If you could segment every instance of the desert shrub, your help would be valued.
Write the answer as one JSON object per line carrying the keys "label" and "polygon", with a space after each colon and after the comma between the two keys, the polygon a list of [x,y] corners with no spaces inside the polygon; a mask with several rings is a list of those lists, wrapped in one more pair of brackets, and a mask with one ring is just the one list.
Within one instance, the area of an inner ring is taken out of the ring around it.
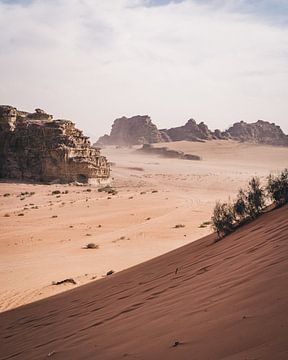
{"label": "desert shrub", "polygon": [[247,213],[247,198],[245,193],[243,189],[240,189],[238,193],[236,201],[235,201],[233,206],[235,215],[237,218],[237,219],[241,221],[242,220],[246,217]]}
{"label": "desert shrub", "polygon": [[277,206],[281,206],[287,203],[288,203],[288,170],[286,167],[278,176],[270,175],[268,178],[268,183],[266,189],[269,196],[275,202]]}
{"label": "desert shrub", "polygon": [[98,192],[105,192],[109,194],[116,195],[118,193],[116,189],[113,188],[109,185],[105,185],[107,186],[98,189]]}
{"label": "desert shrub", "polygon": [[254,219],[262,213],[265,206],[265,192],[263,188],[261,187],[259,178],[255,177],[253,177],[249,182],[248,187],[246,191],[247,207],[246,211],[248,216],[253,219]]}
{"label": "desert shrub", "polygon": [[173,227],[177,229],[179,228],[183,228],[186,226],[183,224],[177,224]]}
{"label": "desert shrub", "polygon": [[55,191],[52,191],[52,195],[56,195],[61,194],[61,191],[57,190],[53,190]]}
{"label": "desert shrub", "polygon": [[229,203],[223,203],[217,202],[214,209],[212,219],[212,226],[217,233],[218,234],[218,238],[220,238],[230,233],[234,230],[235,219],[235,215],[233,205]]}
{"label": "desert shrub", "polygon": [[85,248],[88,249],[98,249],[99,247],[99,245],[97,245],[94,243],[88,243]]}

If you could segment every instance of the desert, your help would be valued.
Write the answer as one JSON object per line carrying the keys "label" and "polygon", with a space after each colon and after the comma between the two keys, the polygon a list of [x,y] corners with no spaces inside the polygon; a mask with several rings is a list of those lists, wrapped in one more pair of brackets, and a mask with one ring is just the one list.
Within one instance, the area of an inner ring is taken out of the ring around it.
{"label": "desert", "polygon": [[[113,187],[118,191],[115,195],[99,192],[97,187],[59,184],[51,185],[6,181],[1,183],[1,211],[0,215],[1,231],[0,240],[1,252],[1,283],[0,306],[3,311],[67,290],[94,280],[101,279],[110,270],[117,272],[165,253],[211,233],[210,219],[215,202],[234,196],[253,174],[264,180],[271,171],[277,172],[287,165],[288,149],[283,147],[276,147],[217,140],[205,143],[191,142],[179,142],[169,143],[169,148],[180,150],[201,156],[202,161],[188,161],[141,154],[134,148],[109,146],[101,151],[112,162],[111,171]],[[72,277],[78,285],[68,284],[53,286],[52,282],[61,280]],[[99,249],[82,249],[89,243],[95,243]],[[209,224],[201,227],[204,222]]]}
{"label": "desert", "polygon": [[288,360],[288,123],[287,119],[288,71],[288,2],[281,0],[56,0],[0,0],[0,360]]}

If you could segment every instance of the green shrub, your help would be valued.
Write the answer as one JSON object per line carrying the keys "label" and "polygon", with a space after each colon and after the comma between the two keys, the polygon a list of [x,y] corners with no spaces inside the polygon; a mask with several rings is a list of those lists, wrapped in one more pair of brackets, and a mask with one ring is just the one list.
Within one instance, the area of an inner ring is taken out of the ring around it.
{"label": "green shrub", "polygon": [[235,215],[239,221],[243,220],[246,217],[247,213],[247,198],[245,193],[243,189],[240,189],[238,193],[237,198],[233,206],[235,214]]}
{"label": "green shrub", "polygon": [[217,202],[213,212],[212,221],[212,226],[217,233],[218,234],[218,238],[220,238],[230,233],[234,230],[235,219],[235,215],[233,205],[229,203],[223,203]]}
{"label": "green shrub", "polygon": [[288,169],[286,168],[277,176],[270,175],[268,178],[268,183],[266,189],[270,198],[275,202],[277,206],[281,206],[287,203],[288,203]]}
{"label": "green shrub", "polygon": [[253,219],[254,219],[262,213],[265,206],[265,194],[264,189],[260,186],[260,182],[259,178],[255,177],[253,177],[250,181],[248,185],[246,196],[247,202],[247,207],[246,211],[248,216]]}

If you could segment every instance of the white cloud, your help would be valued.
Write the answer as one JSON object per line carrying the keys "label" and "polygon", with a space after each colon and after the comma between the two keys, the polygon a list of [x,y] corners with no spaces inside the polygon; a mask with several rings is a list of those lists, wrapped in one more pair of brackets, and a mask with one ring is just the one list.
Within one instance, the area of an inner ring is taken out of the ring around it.
{"label": "white cloud", "polygon": [[276,26],[253,15],[234,10],[200,5],[188,0],[163,6],[144,6],[147,2],[139,0],[54,0],[48,1],[36,0],[29,5],[7,5],[0,2],[0,60],[1,78],[0,93],[1,103],[13,104],[20,108],[31,110],[35,107],[41,107],[59,116],[72,119],[89,134],[99,135],[110,130],[111,122],[121,115],[149,114],[159,127],[168,127],[182,124],[191,117],[207,122],[212,128],[225,127],[237,120],[254,121],[261,118],[277,122],[288,132],[287,112],[288,76],[287,56],[288,30],[282,26]]}

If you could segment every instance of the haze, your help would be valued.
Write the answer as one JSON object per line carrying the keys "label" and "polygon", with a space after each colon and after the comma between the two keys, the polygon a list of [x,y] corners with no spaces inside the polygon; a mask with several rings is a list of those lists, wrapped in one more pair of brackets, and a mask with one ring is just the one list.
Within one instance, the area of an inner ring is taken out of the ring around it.
{"label": "haze", "polygon": [[160,129],[184,124],[191,116],[198,121],[204,121],[212,128],[225,129],[235,121],[244,120],[250,122],[262,119],[277,123],[288,133],[287,108],[288,82],[287,52],[288,44],[288,6],[286,1],[209,0],[205,1],[125,0],[62,0],[8,1],[0,0],[0,60],[1,78],[0,93],[1,103],[14,105],[21,109],[32,110],[37,105],[58,117],[71,119],[93,139],[109,131],[114,119],[123,115],[148,114]]}

